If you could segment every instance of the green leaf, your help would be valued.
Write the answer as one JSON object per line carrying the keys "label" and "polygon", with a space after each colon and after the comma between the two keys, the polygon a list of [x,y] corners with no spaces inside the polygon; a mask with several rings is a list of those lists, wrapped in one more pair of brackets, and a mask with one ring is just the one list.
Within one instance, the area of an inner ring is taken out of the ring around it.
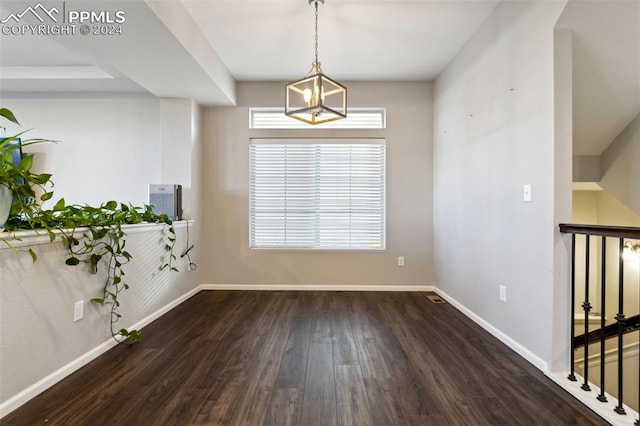
{"label": "green leaf", "polygon": [[105,205],[105,209],[110,210],[116,210],[117,208],[118,203],[117,202],[112,200],[112,201],[107,202]]}
{"label": "green leaf", "polygon": [[171,267],[171,271],[175,272],[179,272],[177,268],[173,267]]}
{"label": "green leaf", "polygon": [[33,162],[33,154],[31,154],[23,156],[19,164],[19,167],[24,170],[30,170],[32,166]]}
{"label": "green leaf", "polygon": [[142,340],[142,336],[138,330],[133,330],[127,331],[126,329],[122,329],[117,333],[126,339],[123,341],[128,344],[132,344],[138,342]]}
{"label": "green leaf", "polygon": [[0,116],[1,116],[14,123],[19,125],[20,124],[12,112],[8,109],[4,108],[0,108]]}
{"label": "green leaf", "polygon": [[40,197],[41,201],[46,201],[52,198],[53,194],[53,192],[46,192]]}
{"label": "green leaf", "polygon": [[65,208],[65,199],[63,198],[61,198],[55,205],[53,208],[53,211],[63,211]]}
{"label": "green leaf", "polygon": [[[31,178],[36,184],[38,184],[43,185],[50,181],[52,174],[43,173],[41,174],[33,175],[32,173]],[[53,183],[50,184],[53,186]]]}
{"label": "green leaf", "polygon": [[80,262],[78,258],[74,257],[69,257],[65,262],[67,265],[72,266],[78,265]]}
{"label": "green leaf", "polygon": [[104,305],[104,299],[100,298],[93,298],[92,300],[91,298],[91,302],[102,305]]}
{"label": "green leaf", "polygon": [[37,260],[37,255],[30,247],[28,251],[32,259],[32,260],[34,264]]}

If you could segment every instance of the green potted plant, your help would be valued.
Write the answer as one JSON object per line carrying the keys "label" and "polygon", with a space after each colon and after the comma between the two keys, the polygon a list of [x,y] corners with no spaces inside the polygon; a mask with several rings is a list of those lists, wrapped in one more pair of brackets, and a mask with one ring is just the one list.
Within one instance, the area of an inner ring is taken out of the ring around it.
{"label": "green potted plant", "polygon": [[[21,137],[27,132],[21,132],[7,137],[0,138],[0,228],[3,227],[8,217],[21,215],[31,218],[40,206],[41,202],[49,199],[53,196],[53,192],[47,191],[47,186],[53,186],[50,173],[31,173],[33,162],[33,154],[24,155],[20,158],[21,147],[52,141],[47,139],[36,138],[21,140]],[[12,123],[19,124],[13,113],[5,108],[0,108],[0,115]],[[36,191],[41,192],[39,198]],[[14,161],[16,157],[20,161]],[[7,129],[0,127],[3,131]]]}

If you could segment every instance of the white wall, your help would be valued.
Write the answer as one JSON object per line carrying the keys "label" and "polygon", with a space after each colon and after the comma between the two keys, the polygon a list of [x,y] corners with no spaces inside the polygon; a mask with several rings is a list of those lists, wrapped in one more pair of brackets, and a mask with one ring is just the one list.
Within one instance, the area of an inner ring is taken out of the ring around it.
{"label": "white wall", "polygon": [[160,157],[160,180],[156,183],[173,183],[182,185],[183,195],[183,209],[184,217],[192,219],[198,214],[199,196],[197,189],[199,178],[199,171],[200,155],[194,155],[199,147],[200,130],[199,125],[199,108],[194,101],[185,99],[162,99],[160,105],[160,138],[161,142]]}
{"label": "white wall", "polygon": [[2,106],[12,110],[22,125],[7,125],[7,135],[32,128],[23,138],[40,137],[57,140],[58,144],[41,144],[24,149],[35,154],[34,171],[52,173],[52,179],[55,184],[53,200],[44,205],[51,207],[60,197],[71,203],[96,205],[112,199],[140,206],[148,203],[148,184],[153,183],[175,183],[183,185],[185,218],[195,219],[198,202],[192,188],[199,178],[199,174],[192,175],[200,158],[192,158],[199,136],[199,126],[194,124],[199,108],[192,100],[131,97],[96,96],[68,98],[2,98]]}
{"label": "white wall", "polygon": [[[554,31],[554,64],[553,68],[554,80],[554,218],[554,227],[571,221],[572,162],[573,122],[573,35],[570,30],[556,29]],[[566,235],[554,232],[553,314],[552,359],[548,369],[552,371],[566,371],[570,361],[571,349],[569,344],[571,336],[570,327],[571,309],[570,274],[571,244]]]}
{"label": "white wall", "polygon": [[[557,232],[554,221],[554,110],[553,27],[563,7],[564,2],[505,2],[498,6],[463,49],[436,80],[434,99],[434,212],[436,285],[470,310],[524,348],[539,367],[546,369],[552,358],[554,238]],[[522,203],[523,184],[532,184],[533,203]],[[507,303],[498,301],[499,284],[507,287]]]}
{"label": "white wall", "polygon": [[[207,258],[203,279],[208,284],[325,285],[383,285],[387,286],[416,285],[431,285],[433,281],[432,252],[432,120],[431,84],[426,82],[410,83],[347,83],[350,107],[375,106],[387,108],[387,128],[383,130],[361,130],[331,131],[316,129],[289,131],[270,130],[266,131],[249,130],[249,106],[281,106],[283,101],[283,83],[239,83],[238,88],[238,108],[206,108],[203,114],[204,147],[203,154],[203,236]],[[249,141],[250,137],[272,137],[277,136],[302,137],[387,137],[387,247],[385,251],[369,252],[290,250],[250,250],[248,233]],[[397,267],[397,256],[405,256],[405,268]]]}
{"label": "white wall", "polygon": [[636,213],[640,215],[640,113],[624,129],[601,155],[601,164],[602,176],[600,185]]}
{"label": "white wall", "polygon": [[8,132],[33,128],[25,137],[43,137],[61,141],[57,144],[43,144],[29,148],[28,152],[36,152],[34,170],[51,173],[55,186],[54,200],[64,197],[67,203],[96,204],[113,199],[138,205],[148,203],[148,183],[161,183],[160,147],[161,123],[160,116],[160,99],[134,98],[93,97],[89,98],[51,98],[3,99],[2,104],[13,111],[22,126],[7,126]]}

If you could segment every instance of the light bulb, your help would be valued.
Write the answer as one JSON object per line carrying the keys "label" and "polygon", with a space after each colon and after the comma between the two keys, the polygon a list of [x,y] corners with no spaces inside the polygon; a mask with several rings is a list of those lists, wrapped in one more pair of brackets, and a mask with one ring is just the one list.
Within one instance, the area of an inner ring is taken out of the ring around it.
{"label": "light bulb", "polygon": [[635,245],[629,242],[628,242],[624,244],[623,253],[623,258],[626,260],[631,260],[635,258],[636,257],[640,257],[640,244],[635,244]]}
{"label": "light bulb", "polygon": [[304,100],[307,107],[308,105],[309,107],[312,96],[312,92],[311,89],[307,88],[303,91]]}

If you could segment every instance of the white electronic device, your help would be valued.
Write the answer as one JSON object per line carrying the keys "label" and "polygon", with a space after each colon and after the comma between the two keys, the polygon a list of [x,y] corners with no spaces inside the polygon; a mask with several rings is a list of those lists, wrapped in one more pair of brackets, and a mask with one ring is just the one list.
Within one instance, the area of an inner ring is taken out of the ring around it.
{"label": "white electronic device", "polygon": [[182,220],[182,186],[178,184],[149,184],[149,204],[154,206],[154,212],[157,214],[165,214],[172,220]]}

